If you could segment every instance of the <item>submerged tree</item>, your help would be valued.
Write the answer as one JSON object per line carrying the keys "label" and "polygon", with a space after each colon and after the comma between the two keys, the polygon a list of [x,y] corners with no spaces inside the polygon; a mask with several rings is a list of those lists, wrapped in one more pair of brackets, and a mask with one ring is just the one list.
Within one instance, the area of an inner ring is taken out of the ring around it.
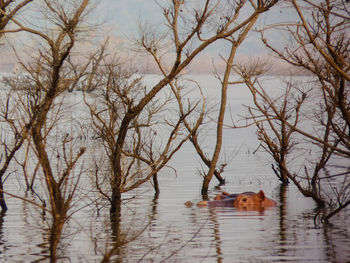
{"label": "submerged tree", "polygon": [[[174,104],[171,91],[158,94],[157,99],[145,105],[144,110],[135,117],[128,127],[128,133],[121,154],[121,174],[116,174],[114,159],[116,142],[120,132],[123,116],[140,101],[147,92],[147,87],[137,75],[131,70],[127,69],[117,60],[104,58],[94,73],[99,76],[94,94],[85,93],[85,103],[89,108],[94,132],[104,146],[104,150],[95,155],[95,183],[100,192],[108,199],[111,204],[116,204],[108,193],[117,191],[124,193],[132,190],[153,178],[155,191],[159,194],[159,187],[157,183],[157,173],[164,168],[172,157],[189,137],[190,133],[185,130],[183,126],[184,121],[190,117],[199,102],[193,102],[189,100],[187,105],[181,107],[181,113],[177,114],[175,110],[170,107]],[[175,84],[175,92],[179,99],[182,88]],[[120,203],[115,212],[120,210]]]}
{"label": "submerged tree", "polygon": [[[217,124],[216,145],[211,159],[208,173],[204,177],[202,188],[202,194],[207,195],[209,184],[214,174],[221,150],[223,137],[222,132],[223,134],[224,119],[226,110],[227,96],[228,86],[241,83],[230,80],[233,65],[237,50],[242,43],[257,20],[259,16],[255,16],[250,19],[250,21],[239,30],[233,34],[225,38],[229,43],[231,47],[229,56],[225,60],[226,67],[222,80],[218,73],[216,78],[220,79],[221,87],[221,94],[219,114],[218,113]],[[238,20],[241,10],[245,5],[238,5],[231,17]],[[250,3],[255,11],[259,8],[259,7],[253,3]],[[272,2],[268,4],[271,5],[275,4]],[[267,9],[261,11],[267,11]]]}
{"label": "submerged tree", "polygon": [[276,28],[287,31],[293,40],[290,46],[281,51],[271,45],[268,39],[263,39],[266,45],[283,60],[300,69],[307,77],[296,82],[293,78],[286,86],[285,92],[280,96],[276,95],[276,90],[270,88],[253,78],[242,68],[237,70],[244,79],[252,94],[254,99],[255,108],[250,108],[250,113],[258,129],[258,135],[266,149],[273,157],[278,166],[277,171],[283,179],[288,178],[295,184],[304,196],[313,198],[319,208],[326,208],[321,218],[327,221],[335,214],[347,207],[350,203],[349,159],[350,155],[350,133],[349,118],[350,114],[349,93],[349,45],[350,41],[348,32],[350,28],[348,4],[343,1],[334,1],[330,0],[316,4],[304,0],[305,7],[293,0],[289,2],[295,10],[300,20],[299,24],[286,26],[280,25]]}
{"label": "submerged tree", "polygon": [[[270,9],[277,1],[234,1],[234,3],[226,1],[212,1],[208,0],[201,3],[191,3],[173,0],[170,7],[163,7],[163,13],[167,23],[167,28],[163,33],[159,27],[155,30],[150,27],[144,26],[141,27],[141,34],[137,42],[140,49],[151,55],[164,78],[141,100],[139,104],[129,110],[123,120],[121,132],[116,145],[118,150],[121,147],[125,139],[126,127],[132,120],[157,93],[172,82],[191,62],[200,53],[210,45],[219,40],[228,39],[233,43],[237,40],[233,53],[239,45],[260,14]],[[218,140],[216,148],[209,164],[210,168],[208,173],[204,178],[202,189],[202,194],[206,195],[208,191],[208,187],[216,168],[221,146],[221,133],[224,108],[225,108],[225,90],[222,97],[223,101],[218,123]],[[240,12],[244,9],[249,10],[250,14]],[[120,158],[120,154],[116,154],[117,163]],[[223,88],[226,85],[227,79],[223,81]],[[120,166],[116,169],[120,170]]]}
{"label": "submerged tree", "polygon": [[18,117],[17,113],[18,109],[18,105],[16,100],[10,94],[14,90],[10,90],[4,100],[1,99],[0,105],[1,119],[1,136],[0,141],[1,149],[0,162],[1,166],[0,171],[0,204],[2,211],[6,211],[8,208],[6,204],[4,192],[5,192],[4,185],[5,182],[10,173],[8,173],[8,169],[11,162],[15,157],[16,152],[20,149],[25,139],[27,138],[29,130],[31,126],[30,120],[28,123],[21,123],[20,119],[17,119]]}
{"label": "submerged tree", "polygon": [[48,210],[52,216],[52,223],[50,227],[50,256],[51,262],[55,262],[57,258],[57,249],[62,233],[64,224],[69,217],[72,203],[78,187],[81,172],[75,170],[79,160],[85,151],[84,147],[74,148],[70,133],[63,133],[59,138],[55,137],[59,132],[58,126],[62,113],[62,108],[65,103],[64,94],[69,87],[65,72],[68,64],[67,59],[71,55],[77,40],[83,20],[87,13],[90,0],[73,1],[68,4],[63,1],[55,1],[45,0],[40,7],[43,14],[53,24],[46,31],[40,26],[27,25],[12,18],[12,22],[17,26],[13,31],[30,33],[39,44],[37,50],[32,50],[30,62],[23,62],[18,58],[24,70],[23,78],[26,79],[24,86],[17,82],[18,103],[22,114],[19,118],[24,119],[20,139],[27,139],[23,135],[28,133],[32,142],[32,149],[39,165],[47,196],[47,202],[50,206]]}
{"label": "submerged tree", "polygon": [[[25,125],[16,122],[16,104],[9,92],[6,97],[2,97],[1,103],[0,116],[1,116],[0,123],[2,131],[9,131],[8,135],[0,138],[1,151],[0,160],[0,207],[3,212],[8,209],[5,201],[4,192],[4,183],[6,179],[6,173],[8,172],[8,168],[16,153],[21,147],[26,137],[30,126],[30,122]],[[4,36],[6,32],[11,32],[11,30],[7,29],[10,22],[21,10],[23,8],[33,0],[25,0],[16,4],[14,0],[0,1],[0,38]],[[9,134],[15,135],[13,137]]]}

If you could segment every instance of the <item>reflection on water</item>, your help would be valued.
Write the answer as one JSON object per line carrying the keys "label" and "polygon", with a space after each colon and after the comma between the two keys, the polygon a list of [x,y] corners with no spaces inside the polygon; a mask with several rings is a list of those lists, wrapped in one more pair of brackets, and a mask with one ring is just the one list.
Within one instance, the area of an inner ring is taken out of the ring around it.
{"label": "reflection on water", "polygon": [[[212,188],[211,197],[223,190],[230,192],[238,192],[242,190],[255,191],[262,189],[278,202],[278,206],[261,211],[240,211],[229,207],[211,208],[185,207],[184,202],[190,200],[195,202],[200,200],[200,177],[185,171],[195,170],[195,165],[183,165],[180,177],[160,175],[161,194],[154,198],[152,188],[149,184],[125,197],[136,197],[123,204],[121,221],[111,225],[108,209],[102,209],[99,215],[89,207],[78,212],[68,223],[60,247],[61,262],[100,262],[118,243],[135,238],[132,242],[124,244],[114,251],[121,255],[112,262],[319,262],[350,262],[350,242],[349,215],[340,215],[335,219],[333,227],[315,226],[312,215],[313,202],[301,196],[293,186],[281,187],[271,176],[270,180],[262,167],[259,171],[266,180],[256,180],[254,174],[240,178],[227,177],[228,184],[220,189]],[[47,220],[29,204],[15,199],[9,199],[10,211],[0,217],[0,262],[33,261],[44,261],[48,255],[47,232]],[[256,160],[255,165],[264,164]]]}
{"label": "reflection on water", "polygon": [[[153,188],[149,183],[130,193],[125,194],[120,218],[110,218],[108,207],[102,204],[86,205],[89,201],[85,195],[79,197],[83,205],[65,225],[64,232],[59,248],[60,262],[100,262],[114,252],[120,256],[111,258],[116,262],[306,262],[350,262],[350,211],[346,211],[332,219],[334,226],[315,225],[312,215],[314,205],[313,201],[300,195],[297,189],[291,185],[287,187],[280,186],[271,170],[265,154],[259,152],[253,154],[258,145],[253,128],[252,129],[225,130],[224,141],[225,153],[237,152],[225,173],[226,185],[215,189],[215,178],[211,186],[210,199],[223,190],[233,194],[248,191],[258,192],[261,188],[270,197],[278,202],[278,206],[261,211],[239,211],[231,207],[209,208],[187,207],[183,204],[189,200],[195,203],[201,200],[200,189],[202,178],[197,175],[199,161],[191,146],[188,143],[170,164],[177,169],[177,175],[163,171],[159,175],[160,195],[155,197]],[[49,255],[48,235],[50,219],[41,213],[40,209],[18,199],[7,197],[9,211],[4,215],[0,215],[0,262],[46,262]],[[236,91],[230,97],[236,104],[231,107],[232,111],[238,111],[237,104],[247,103],[247,95]],[[11,176],[6,182],[6,188],[10,193],[23,192],[18,187],[18,178]],[[90,180],[81,187],[90,188]]]}

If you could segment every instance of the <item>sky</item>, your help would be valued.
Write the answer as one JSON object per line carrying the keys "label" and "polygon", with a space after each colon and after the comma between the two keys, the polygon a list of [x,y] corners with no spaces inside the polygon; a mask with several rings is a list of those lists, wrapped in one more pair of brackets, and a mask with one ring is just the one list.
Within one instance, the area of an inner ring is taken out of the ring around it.
{"label": "sky", "polygon": [[[97,22],[101,27],[102,35],[109,35],[115,42],[118,48],[123,49],[124,40],[133,35],[136,35],[138,31],[138,23],[148,21],[152,24],[156,24],[165,23],[159,4],[163,5],[170,2],[167,0],[141,0],[100,0],[93,13],[93,23]],[[258,56],[264,56],[268,52],[262,44],[260,40],[260,36],[256,34],[251,33],[239,48],[238,53],[241,57]],[[261,26],[267,23],[282,21],[286,21],[293,16],[289,9],[277,7],[270,11],[267,16],[263,14],[256,24],[257,26]],[[204,51],[201,59],[197,60],[197,67],[203,66],[203,61],[209,62],[212,56],[217,59],[219,54],[227,54],[229,49],[224,41]],[[279,35],[272,33],[270,38],[274,45],[280,45],[283,41]],[[203,1],[201,0],[184,0],[190,2]],[[0,57],[0,63],[7,59]],[[124,49],[119,51],[125,52],[129,52]]]}
{"label": "sky", "polygon": [[141,18],[146,18],[152,21],[159,21],[162,17],[159,7],[154,0],[102,0],[99,4],[99,13],[101,13],[101,21],[105,20],[106,21],[115,25],[118,33],[125,34],[132,32],[136,32],[138,20]]}
{"label": "sky", "polygon": [[[170,1],[166,0],[101,0],[99,7],[99,13],[101,14],[100,21],[104,20],[114,26],[114,33],[119,36],[129,35],[137,32],[137,28],[138,22],[146,20],[152,23],[165,23],[159,6],[157,3],[164,4]],[[290,8],[274,7],[267,15],[262,14],[256,25],[260,27],[264,25],[264,24],[273,23],[284,21],[292,21],[295,14]],[[257,54],[266,52],[258,42],[260,42],[260,37],[251,35],[245,42],[245,43],[241,48],[243,53],[248,54]],[[273,39],[274,42],[278,41],[282,41],[282,39]],[[203,0],[192,0],[191,2],[202,1]],[[279,34],[273,37],[278,38]],[[187,0],[189,3],[191,0]]]}
{"label": "sky", "polygon": [[[117,38],[122,39],[137,33],[139,22],[148,21],[153,24],[164,23],[164,19],[160,8],[158,4],[165,4],[169,2],[168,0],[138,0],[101,0],[98,13],[101,13],[100,22],[105,21],[107,24],[112,25],[111,33]],[[247,57],[265,56],[269,53],[260,40],[260,34],[250,33],[238,50],[238,56],[247,59]],[[282,21],[289,22],[293,20],[296,14],[292,12],[292,9],[279,6],[270,10],[268,14],[262,14],[256,24],[257,27],[261,27],[267,24],[280,22]],[[229,49],[225,42],[222,42],[206,50],[203,54],[201,59],[197,60],[197,67],[203,66],[203,61],[210,61],[212,56],[218,60],[219,54],[228,54]],[[280,33],[270,32],[269,35],[270,42],[276,46],[281,46],[288,40],[282,38]],[[203,1],[201,0],[184,0],[190,2]]]}

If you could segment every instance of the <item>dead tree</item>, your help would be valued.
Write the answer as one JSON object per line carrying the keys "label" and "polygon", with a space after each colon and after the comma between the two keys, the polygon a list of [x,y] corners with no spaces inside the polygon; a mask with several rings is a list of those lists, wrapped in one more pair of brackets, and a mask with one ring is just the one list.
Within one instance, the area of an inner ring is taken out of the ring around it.
{"label": "dead tree", "polygon": [[[157,99],[147,104],[142,112],[134,118],[128,129],[128,133],[121,154],[121,174],[115,174],[114,164],[115,146],[121,127],[123,118],[129,109],[134,107],[137,102],[147,93],[147,85],[131,70],[123,68],[119,61],[104,61],[95,73],[101,77],[98,87],[93,94],[85,93],[85,103],[89,108],[94,132],[103,143],[106,157],[107,162],[101,163],[96,159],[95,182],[102,195],[106,197],[112,205],[113,198],[110,194],[116,187],[121,194],[130,191],[153,178],[155,193],[159,194],[159,187],[157,183],[157,175],[160,170],[166,167],[168,162],[190,136],[182,123],[192,115],[198,103],[189,101],[184,107],[182,103],[180,115],[176,112],[171,114],[170,104],[174,104],[171,92],[163,92],[158,95]],[[175,88],[174,93],[181,98],[181,88],[175,83],[170,85]],[[115,210],[119,212],[120,202]],[[100,151],[96,157],[101,157]]]}
{"label": "dead tree", "polygon": [[[216,137],[216,141],[215,148],[212,155],[211,159],[208,173],[204,177],[202,188],[202,195],[207,195],[208,191],[209,184],[214,174],[221,150],[223,139],[224,116],[225,116],[227,100],[227,91],[230,85],[239,84],[231,81],[230,78],[231,74],[235,56],[238,48],[242,43],[253,26],[258,18],[257,15],[250,20],[248,24],[244,26],[241,30],[234,35],[229,36],[224,39],[230,42],[231,48],[230,53],[227,59],[225,59],[226,66],[224,74],[221,80],[219,74],[217,74],[217,78],[220,79],[221,87],[221,93],[220,106],[217,121],[216,130],[217,128]],[[233,17],[238,16],[243,5],[236,9]],[[258,7],[253,4],[254,9]]]}
{"label": "dead tree", "polygon": [[6,1],[1,1],[0,4],[0,38],[7,32],[11,32],[11,30],[7,30],[6,28],[9,23],[21,10],[22,9],[31,2],[34,0],[25,0],[18,2],[14,0],[8,0]]}
{"label": "dead tree", "polygon": [[[11,162],[14,158],[16,153],[21,147],[24,141],[27,136],[28,130],[30,126],[30,122],[25,125],[19,125],[16,123],[16,119],[13,119],[13,114],[16,110],[10,94],[7,94],[6,98],[1,102],[1,118],[0,122],[3,130],[8,128],[13,136],[8,136],[11,138],[1,138],[1,142],[2,153],[0,157],[0,206],[3,212],[8,209],[5,201],[4,194],[4,182],[6,179],[5,175]],[[12,0],[7,1],[0,1],[0,38],[7,32],[6,28],[13,17],[15,17],[21,10],[23,8],[33,0],[25,0],[19,3],[14,3],[16,2]]]}
{"label": "dead tree", "polygon": [[27,138],[29,130],[31,126],[31,122],[25,123],[21,123],[20,119],[17,119],[18,115],[16,114],[18,109],[16,99],[9,94],[15,92],[11,88],[7,95],[1,103],[1,121],[0,123],[2,132],[0,142],[1,148],[0,165],[1,163],[0,174],[0,204],[2,211],[6,211],[8,208],[5,201],[4,192],[4,184],[7,178],[11,174],[7,172],[11,162],[15,157],[16,152],[20,149],[25,139]]}
{"label": "dead tree", "polygon": [[[265,145],[265,149],[273,156],[278,165],[278,169],[295,184],[303,195],[314,199],[319,208],[325,208],[321,218],[326,221],[350,204],[349,195],[349,167],[347,163],[350,155],[349,135],[350,131],[349,120],[350,107],[349,100],[349,51],[348,47],[350,42],[348,32],[350,24],[348,5],[340,1],[326,1],[322,3],[312,3],[305,0],[303,8],[297,1],[291,0],[291,5],[295,10],[299,20],[295,25],[277,25],[276,28],[287,31],[293,40],[290,45],[284,48],[283,52],[271,45],[268,39],[262,38],[267,47],[282,59],[298,69],[310,79],[298,82],[293,79],[281,97],[275,96],[268,92],[267,87],[254,81],[241,70],[241,74],[253,95],[256,112],[250,111],[252,118],[257,125],[259,137]],[[286,162],[282,156],[291,156],[295,161],[290,163]],[[335,174],[328,174],[331,169]],[[292,169],[298,166],[299,170]],[[293,148],[294,154],[290,153]]]}
{"label": "dead tree", "polygon": [[41,173],[43,177],[52,219],[50,238],[50,256],[51,262],[55,262],[57,258],[57,249],[65,222],[70,216],[68,212],[71,208],[71,204],[78,186],[80,173],[73,171],[85,150],[84,146],[74,150],[69,134],[64,134],[57,146],[52,139],[52,134],[57,127],[64,101],[62,94],[68,90],[67,82],[64,76],[67,59],[72,52],[79,32],[78,28],[82,22],[87,11],[90,0],[72,1],[68,4],[63,1],[55,1],[45,0],[40,7],[48,22],[54,28],[48,28],[46,32],[41,26],[27,25],[11,17],[11,22],[17,26],[12,32],[25,32],[36,38],[38,49],[30,52],[32,56],[28,63],[23,62],[18,58],[29,84],[22,92],[24,94],[22,98],[23,118],[30,120],[31,125],[28,132],[31,138],[34,152],[41,169]]}
{"label": "dead tree", "polygon": [[[201,126],[203,130],[204,118],[206,114],[208,114],[207,110],[206,99],[201,91],[201,87],[196,81],[190,80],[191,83],[199,88],[202,99],[202,107],[201,112],[198,117],[196,124],[190,122],[184,119],[184,124],[186,128],[191,135],[189,139],[193,145],[197,153],[205,165],[209,168],[211,165],[211,161],[206,152],[202,149],[200,141]],[[178,103],[179,107],[180,114],[183,114],[184,110],[183,105],[183,99],[178,92],[177,85],[173,85],[172,82],[170,85],[172,89]],[[218,166],[221,167],[214,170],[214,175],[218,180],[220,185],[225,184],[225,179],[220,175],[224,170],[226,163],[222,163]]]}
{"label": "dead tree", "polygon": [[[171,7],[163,7],[163,12],[168,28],[163,33],[159,27],[155,30],[145,24],[141,27],[141,34],[137,41],[139,51],[144,51],[150,55],[154,60],[159,70],[164,77],[126,116],[123,121],[122,127],[127,125],[159,91],[165,87],[185,69],[197,55],[210,45],[219,40],[226,39],[231,39],[232,43],[237,40],[241,42],[241,36],[245,36],[247,28],[249,30],[254,22],[260,14],[269,10],[278,1],[235,1],[229,4],[224,1],[213,1],[207,0],[200,4],[196,5],[182,1],[172,1]],[[208,173],[204,178],[202,189],[202,194],[206,195],[208,190],[209,183],[215,171],[221,147],[221,127],[224,114],[225,100],[221,104],[221,110],[218,121],[218,131],[216,148],[210,162],[210,168]],[[116,146],[121,149],[127,131],[123,128]],[[240,10],[251,7],[249,14],[242,14]],[[116,154],[117,163],[120,158],[120,154]],[[173,58],[169,60],[169,56],[164,55],[170,53]],[[169,35],[167,31],[168,29],[171,36],[171,38],[166,37]],[[120,170],[119,165],[115,169]],[[226,96],[222,96],[223,101]]]}

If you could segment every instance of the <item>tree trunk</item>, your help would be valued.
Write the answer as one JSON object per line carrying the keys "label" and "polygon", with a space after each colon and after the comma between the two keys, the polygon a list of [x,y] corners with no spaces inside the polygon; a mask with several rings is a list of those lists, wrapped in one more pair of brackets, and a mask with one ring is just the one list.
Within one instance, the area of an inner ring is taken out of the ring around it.
{"label": "tree trunk", "polygon": [[208,191],[209,185],[211,178],[210,176],[210,178],[207,176],[205,176],[203,180],[203,182],[201,192],[202,196],[204,197],[208,195]]}
{"label": "tree trunk", "polygon": [[111,203],[110,212],[111,216],[116,215],[119,211],[120,213],[121,203],[121,193],[118,185],[117,187],[113,187],[112,192]]}
{"label": "tree trunk", "polygon": [[219,184],[220,186],[225,185],[226,180],[225,182],[225,180],[218,171],[215,170],[214,173],[214,175],[219,182]]}
{"label": "tree trunk", "polygon": [[283,185],[288,185],[289,183],[288,174],[287,176],[286,170],[285,172],[283,168],[280,168],[280,179]]}
{"label": "tree trunk", "polygon": [[160,192],[158,179],[157,174],[154,174],[153,177],[153,182],[154,186],[155,194],[156,195],[158,196]]}
{"label": "tree trunk", "polygon": [[214,152],[211,161],[209,170],[207,174],[204,179],[202,189],[202,195],[208,195],[208,190],[209,184],[214,174],[219,157],[222,145],[223,137],[223,130],[224,118],[226,109],[227,97],[227,93],[228,85],[230,85],[230,74],[232,70],[234,60],[237,49],[243,41],[252,27],[255,23],[259,15],[257,15],[250,20],[249,23],[244,30],[240,35],[236,41],[231,41],[231,47],[230,54],[226,62],[226,66],[224,75],[223,80],[221,86],[222,86],[221,93],[221,101],[218,119],[217,120],[217,133],[216,144]]}
{"label": "tree trunk", "polygon": [[208,195],[208,190],[209,184],[213,176],[216,169],[216,165],[218,161],[221,149],[223,136],[223,129],[224,117],[226,109],[227,95],[227,90],[229,83],[229,78],[232,67],[233,61],[237,47],[234,43],[231,49],[230,55],[228,59],[224,77],[222,84],[221,95],[221,101],[218,119],[217,122],[217,128],[216,143],[214,152],[210,162],[210,166],[209,170],[207,174],[204,178],[202,188],[202,195]]}
{"label": "tree trunk", "polygon": [[112,239],[116,246],[118,247],[122,242],[120,239],[121,227],[121,199],[118,200],[117,199],[115,205],[114,203],[115,210],[110,216],[112,235]]}
{"label": "tree trunk", "polygon": [[2,212],[4,212],[8,210],[5,200],[4,195],[3,189],[3,185],[2,178],[0,180],[0,204]]}
{"label": "tree trunk", "polygon": [[60,241],[62,233],[63,226],[65,222],[65,215],[54,215],[53,218],[53,220],[50,232],[50,262],[52,263],[57,261],[57,247]]}

